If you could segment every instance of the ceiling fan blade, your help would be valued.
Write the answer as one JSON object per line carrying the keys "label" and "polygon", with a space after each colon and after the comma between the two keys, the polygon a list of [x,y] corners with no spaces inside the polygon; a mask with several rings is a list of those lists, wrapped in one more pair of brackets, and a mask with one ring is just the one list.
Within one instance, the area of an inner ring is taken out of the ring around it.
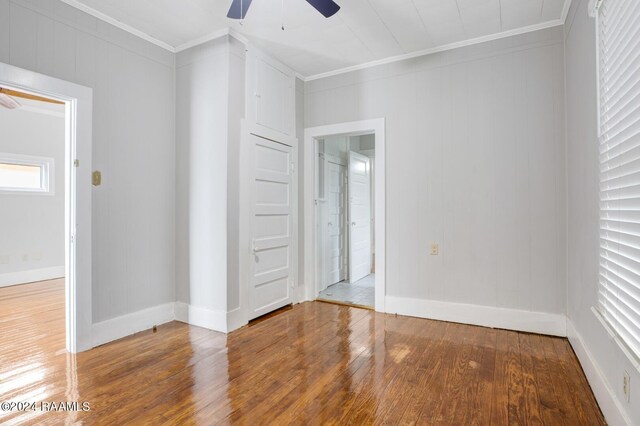
{"label": "ceiling fan blade", "polygon": [[340,6],[332,0],[305,0],[310,4],[319,12],[325,17],[328,18],[332,16],[340,10]]}
{"label": "ceiling fan blade", "polygon": [[231,6],[227,15],[228,18],[235,19],[241,19],[245,18],[250,5],[252,0],[233,0]]}
{"label": "ceiling fan blade", "polygon": [[2,93],[0,93],[0,106],[2,106],[9,109],[15,109],[20,108],[21,104],[11,97]]}

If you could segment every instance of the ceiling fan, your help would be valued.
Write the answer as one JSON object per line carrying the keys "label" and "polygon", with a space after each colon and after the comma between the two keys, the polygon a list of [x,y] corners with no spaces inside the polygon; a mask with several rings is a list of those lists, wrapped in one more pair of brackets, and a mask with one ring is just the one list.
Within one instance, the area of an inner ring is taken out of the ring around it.
{"label": "ceiling fan", "polygon": [[21,92],[2,87],[0,87],[0,106],[9,109],[19,109],[22,105],[14,98],[19,98],[36,101],[62,105],[64,104],[64,102],[40,96]]}
{"label": "ceiling fan", "polygon": [[11,96],[8,94],[9,92],[8,90],[1,88],[0,89],[0,106],[1,106],[8,109],[15,109],[20,108],[21,104]]}
{"label": "ceiling fan", "polygon": [[[341,7],[332,0],[305,0],[325,17],[328,18],[333,16]],[[233,19],[244,19],[251,4],[252,0],[233,0],[230,8],[227,17]]]}

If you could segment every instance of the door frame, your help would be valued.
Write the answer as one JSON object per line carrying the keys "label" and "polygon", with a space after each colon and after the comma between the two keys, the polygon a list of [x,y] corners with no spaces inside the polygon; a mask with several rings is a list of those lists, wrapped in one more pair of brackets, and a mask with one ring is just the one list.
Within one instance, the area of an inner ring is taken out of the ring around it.
{"label": "door frame", "polygon": [[241,135],[239,171],[240,175],[239,188],[239,227],[238,231],[239,245],[238,267],[239,295],[239,307],[230,307],[228,322],[228,330],[232,331],[248,323],[250,314],[250,294],[253,248],[252,236],[253,232],[253,201],[255,193],[253,186],[253,163],[249,164],[248,159],[253,159],[251,135],[256,136],[291,147],[291,158],[294,165],[291,187],[292,195],[291,246],[291,278],[290,299],[293,304],[297,302],[299,244],[298,243],[298,142],[297,138],[256,123],[243,119],[241,123]]}
{"label": "door frame", "polygon": [[0,62],[0,85],[31,94],[38,95],[64,102],[65,106],[65,310],[66,350],[71,353],[81,352],[92,348],[92,215],[91,205],[92,125],[93,91],[87,87],[23,69]]}
{"label": "door frame", "polygon": [[318,270],[317,247],[318,237],[316,224],[318,219],[316,203],[317,199],[316,186],[318,175],[317,163],[315,157],[317,140],[331,136],[375,134],[376,163],[375,184],[375,251],[376,255],[375,264],[375,310],[379,312],[385,312],[386,278],[386,188],[385,183],[386,169],[385,118],[373,119],[319,126],[305,129],[304,144],[304,210],[305,214],[304,229],[304,274],[305,300],[315,300],[318,294]]}

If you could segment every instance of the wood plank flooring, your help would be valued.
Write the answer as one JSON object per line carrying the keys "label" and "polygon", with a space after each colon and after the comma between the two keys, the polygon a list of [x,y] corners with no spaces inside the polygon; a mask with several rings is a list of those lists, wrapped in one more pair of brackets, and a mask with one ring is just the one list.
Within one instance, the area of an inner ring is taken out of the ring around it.
{"label": "wood plank flooring", "polygon": [[304,303],[274,314],[227,336],[177,322],[158,326],[156,334],[149,330],[74,356],[64,351],[63,281],[53,281],[0,289],[0,400],[17,402],[68,401],[89,402],[91,410],[86,412],[0,411],[0,424],[99,424],[110,425],[139,424],[247,424],[327,424],[568,425],[604,425],[603,417],[567,340],[557,338],[376,313],[372,311],[316,302]]}

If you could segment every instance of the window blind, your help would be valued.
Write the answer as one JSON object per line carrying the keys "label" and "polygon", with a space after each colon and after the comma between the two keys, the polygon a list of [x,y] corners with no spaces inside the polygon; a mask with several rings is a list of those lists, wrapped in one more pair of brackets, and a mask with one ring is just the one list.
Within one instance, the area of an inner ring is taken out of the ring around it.
{"label": "window blind", "polygon": [[600,248],[599,309],[602,315],[621,339],[635,355],[640,356],[640,0],[605,0],[599,4],[598,15],[599,119],[600,139]]}

